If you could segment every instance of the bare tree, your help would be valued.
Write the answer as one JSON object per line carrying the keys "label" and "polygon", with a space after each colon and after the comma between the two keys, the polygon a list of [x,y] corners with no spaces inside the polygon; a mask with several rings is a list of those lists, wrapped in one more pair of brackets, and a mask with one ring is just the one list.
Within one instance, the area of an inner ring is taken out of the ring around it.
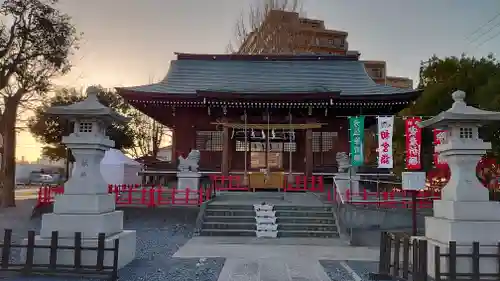
{"label": "bare tree", "polygon": [[70,69],[69,57],[76,48],[79,37],[68,16],[59,12],[54,6],[58,0],[5,0],[0,7],[0,69],[0,95],[3,105],[0,111],[0,130],[3,136],[4,146],[3,164],[0,176],[3,184],[1,202],[2,207],[15,206],[14,188],[15,184],[15,154],[16,138],[15,129],[18,110],[23,102],[27,102],[35,97],[41,97],[50,90],[52,78],[68,73]]}
{"label": "bare tree", "polygon": [[136,158],[148,155],[156,158],[162,145],[170,138],[172,137],[170,130],[158,122],[146,115],[138,111],[132,115],[132,127],[135,132],[135,145],[126,151],[133,157]]}
{"label": "bare tree", "polygon": [[226,51],[229,53],[246,53],[250,54],[269,53],[290,53],[309,52],[311,46],[315,43],[314,32],[305,29],[300,27],[296,17],[305,16],[302,6],[302,0],[260,0],[256,5],[252,5],[247,13],[243,13],[235,25],[235,35],[228,45]]}

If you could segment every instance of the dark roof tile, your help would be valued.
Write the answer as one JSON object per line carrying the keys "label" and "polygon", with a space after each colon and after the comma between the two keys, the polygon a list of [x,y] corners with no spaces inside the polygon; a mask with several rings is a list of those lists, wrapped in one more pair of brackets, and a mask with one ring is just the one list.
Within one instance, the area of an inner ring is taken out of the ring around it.
{"label": "dark roof tile", "polygon": [[198,91],[221,91],[243,93],[295,93],[318,92],[341,92],[341,95],[380,94],[395,94],[413,92],[413,89],[403,89],[376,84],[367,74],[362,62],[355,60],[316,59],[280,60],[254,60],[242,59],[220,60],[216,59],[210,60],[193,58],[195,59],[183,59],[171,61],[167,76],[159,83],[141,86],[123,88],[123,89],[138,92],[178,94],[194,94]]}

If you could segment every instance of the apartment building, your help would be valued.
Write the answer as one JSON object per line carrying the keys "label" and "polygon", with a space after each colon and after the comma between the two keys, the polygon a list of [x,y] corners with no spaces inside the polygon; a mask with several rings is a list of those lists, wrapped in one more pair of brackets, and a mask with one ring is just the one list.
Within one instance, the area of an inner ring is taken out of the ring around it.
{"label": "apartment building", "polygon": [[[360,55],[359,51],[350,51],[347,39],[349,32],[330,29],[326,29],[324,21],[320,20],[300,17],[298,13],[278,10],[271,10],[263,21],[260,27],[249,34],[239,48],[238,53],[243,54],[275,53],[290,54],[311,53],[322,54],[343,55],[356,53]],[[394,86],[400,88],[413,88],[413,82],[410,78],[390,76],[387,75],[387,66],[385,61],[371,61],[364,61],[366,72],[377,84]]]}

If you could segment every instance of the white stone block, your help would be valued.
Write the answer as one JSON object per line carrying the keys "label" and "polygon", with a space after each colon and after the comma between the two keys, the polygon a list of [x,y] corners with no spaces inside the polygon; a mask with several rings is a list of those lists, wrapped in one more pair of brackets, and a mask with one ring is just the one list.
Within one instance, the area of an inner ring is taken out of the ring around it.
{"label": "white stone block", "polygon": [[44,214],[42,218],[42,225],[40,233],[40,236],[46,238],[50,238],[53,231],[58,231],[61,238],[66,238],[73,237],[75,232],[82,232],[82,236],[85,238],[97,238],[98,233],[104,233],[108,236],[114,234],[122,232],[123,228],[123,211],[114,211],[109,213],[97,214],[56,214],[54,213]]}
{"label": "white stone block", "polygon": [[278,231],[256,231],[256,236],[259,238],[277,238]]}
{"label": "white stone block", "polygon": [[491,201],[485,202],[452,201],[440,200],[434,200],[434,217],[438,217],[453,220],[464,220],[487,221],[495,221],[500,219],[499,215],[500,213],[500,202]]}
{"label": "white stone block", "polygon": [[477,241],[485,245],[496,245],[499,240],[500,242],[500,221],[476,221],[454,220],[449,220],[444,218],[426,217],[425,220],[425,227],[426,231],[425,236],[429,239],[445,243],[456,240],[457,244],[471,245],[473,241]]}
{"label": "white stone block", "polygon": [[176,194],[176,198],[183,196],[186,196],[185,191],[189,189],[189,199],[194,199],[198,198],[198,196],[197,192],[199,188],[201,174],[197,172],[178,172],[177,175],[178,178],[177,187],[178,194]]}
{"label": "white stone block", "polygon": [[[136,231],[126,230],[106,238],[105,243],[105,248],[110,248],[114,247],[114,241],[119,238],[119,251],[118,268],[121,268],[135,259],[136,249]],[[74,265],[74,250],[57,250],[57,264],[64,265]],[[34,263],[39,264],[48,264],[50,256],[50,249],[35,249],[34,256]],[[96,265],[97,257],[97,251],[82,251],[82,265]],[[106,251],[104,258],[104,266],[112,266],[113,262],[113,251]],[[35,245],[43,245],[50,246],[51,240],[48,238],[37,236],[35,238]],[[97,247],[97,239],[82,239],[82,247]],[[68,238],[64,239],[59,239],[57,244],[64,246],[74,246],[74,238]],[[24,260],[26,256],[25,248],[21,253],[21,258]],[[22,243],[27,244],[27,239],[24,239]]]}
{"label": "white stone block", "polygon": [[257,217],[275,217],[276,213],[276,211],[257,211],[255,212]]}
{"label": "white stone block", "polygon": [[257,212],[258,211],[272,211],[274,207],[273,205],[265,204],[254,204],[253,206],[255,211]]}
{"label": "white stone block", "polygon": [[257,225],[258,224],[273,223],[273,224],[276,223],[277,219],[276,217],[255,217]]}
{"label": "white stone block", "polygon": [[73,214],[77,213],[86,214],[93,214],[106,213],[111,212],[115,210],[115,195],[111,194],[87,195],[64,194],[64,195],[57,196],[54,205],[54,213],[59,214]]}
{"label": "white stone block", "polygon": [[258,224],[256,225],[257,231],[277,231],[278,229],[278,225],[276,224],[265,223],[263,224]]}

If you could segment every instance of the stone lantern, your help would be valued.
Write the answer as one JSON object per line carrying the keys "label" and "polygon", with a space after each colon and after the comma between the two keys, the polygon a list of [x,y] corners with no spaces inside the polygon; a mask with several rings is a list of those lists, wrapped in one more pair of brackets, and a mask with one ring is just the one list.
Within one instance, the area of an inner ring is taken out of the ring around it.
{"label": "stone lantern", "polygon": [[[481,184],[476,175],[476,167],[482,156],[491,148],[491,144],[480,139],[478,131],[483,124],[494,121],[500,121],[500,112],[491,112],[468,106],[465,102],[465,92],[457,91],[452,94],[454,102],[451,108],[430,119],[420,123],[420,127],[440,128],[446,130],[446,140],[436,147],[436,151],[446,161],[450,168],[451,176],[449,181],[442,191],[442,199],[434,201],[434,215],[425,219],[425,235],[428,242],[428,274],[434,278],[434,252],[435,246],[439,246],[442,253],[448,253],[449,241],[457,241],[457,253],[470,253],[474,241],[480,242],[482,254],[491,251],[491,246],[496,246],[500,238],[500,204],[496,202],[490,202],[488,189]],[[483,259],[481,263],[481,270],[485,272],[496,272],[497,266],[495,259]],[[458,259],[457,269],[465,273],[470,272],[472,259]],[[447,262],[441,262],[441,272],[447,272]]]}
{"label": "stone lantern", "polygon": [[[53,213],[43,214],[40,235],[36,237],[36,244],[50,244],[51,231],[58,231],[61,245],[73,245],[75,232],[81,232],[84,240],[82,244],[88,246],[97,246],[97,237],[99,233],[106,233],[106,247],[112,247],[115,240],[119,238],[119,266],[122,267],[130,262],[135,258],[136,242],[136,232],[132,230],[123,230],[123,211],[115,211],[115,196],[108,193],[108,185],[103,178],[100,171],[100,163],[104,156],[106,150],[114,146],[114,141],[109,139],[106,135],[106,128],[114,122],[123,123],[128,121],[127,117],[122,116],[100,103],[97,98],[99,88],[91,86],[87,90],[87,98],[83,101],[66,106],[56,106],[48,109],[47,114],[54,115],[74,123],[73,132],[68,136],[63,137],[62,143],[70,148],[75,159],[73,176],[68,179],[64,186],[64,194],[56,196]],[[58,253],[58,263],[73,263],[73,252],[65,250]],[[35,263],[48,263],[49,256],[46,250],[36,250],[35,257]],[[82,264],[95,264],[95,253],[89,252],[83,252],[82,257]],[[105,265],[112,265],[112,255],[105,255]]]}

